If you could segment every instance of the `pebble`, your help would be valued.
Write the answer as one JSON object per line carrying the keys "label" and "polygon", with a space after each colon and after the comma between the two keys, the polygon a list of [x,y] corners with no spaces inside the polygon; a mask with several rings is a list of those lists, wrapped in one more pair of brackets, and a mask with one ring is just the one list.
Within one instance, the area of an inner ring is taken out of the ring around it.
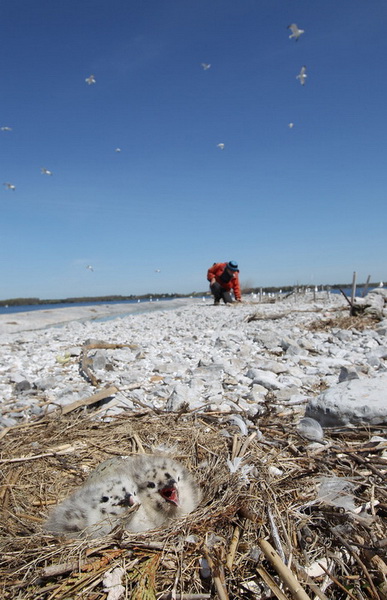
{"label": "pebble", "polygon": [[[306,403],[320,396],[322,389],[339,387],[339,391],[357,380],[366,385],[386,373],[387,343],[387,318],[366,330],[331,328],[320,331],[309,330],[308,326],[313,322],[334,318],[341,314],[347,315],[345,299],[341,295],[322,292],[279,301],[274,304],[259,304],[248,299],[239,305],[214,307],[211,301],[188,300],[172,310],[159,309],[143,313],[117,317],[104,322],[95,320],[73,321],[36,330],[30,328],[13,333],[0,333],[0,427],[8,427],[35,418],[93,394],[97,391],[80,373],[79,362],[82,347],[87,341],[98,340],[110,344],[127,344],[131,347],[89,350],[90,368],[101,382],[99,389],[105,386],[116,386],[119,390],[114,399],[99,407],[98,419],[108,419],[122,411],[144,411],[144,405],[157,410],[174,411],[187,407],[192,410],[240,413],[246,418],[256,418],[265,413],[267,401],[279,412],[287,405],[293,406],[300,419],[304,415]],[[318,411],[314,410],[309,416],[319,421]],[[261,319],[253,320],[248,318],[258,312]]]}

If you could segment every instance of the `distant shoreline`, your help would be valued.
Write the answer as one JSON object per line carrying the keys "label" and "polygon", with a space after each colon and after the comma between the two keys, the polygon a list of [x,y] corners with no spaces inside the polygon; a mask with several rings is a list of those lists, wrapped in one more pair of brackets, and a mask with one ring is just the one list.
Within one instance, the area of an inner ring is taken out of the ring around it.
{"label": "distant shoreline", "polygon": [[[114,303],[142,301],[153,299],[153,300],[187,298],[199,298],[208,294],[208,290],[199,292],[193,292],[189,294],[169,293],[150,293],[139,295],[128,295],[126,296],[118,295],[90,297],[72,297],[61,299],[42,299],[33,297],[19,298],[15,298],[0,300],[0,307],[9,306],[26,306],[67,304],[94,303]],[[300,285],[273,287],[274,286],[249,288],[248,290],[243,290],[244,294],[254,293],[258,294],[261,290],[265,293],[278,293],[280,292],[287,293],[297,289],[315,288],[314,284],[305,285],[305,284]],[[338,290],[352,287],[352,283],[344,283],[342,284],[320,284],[316,286],[319,290]],[[380,282],[374,282],[370,283],[358,283],[355,288],[363,288],[367,285],[368,289],[377,288]]]}

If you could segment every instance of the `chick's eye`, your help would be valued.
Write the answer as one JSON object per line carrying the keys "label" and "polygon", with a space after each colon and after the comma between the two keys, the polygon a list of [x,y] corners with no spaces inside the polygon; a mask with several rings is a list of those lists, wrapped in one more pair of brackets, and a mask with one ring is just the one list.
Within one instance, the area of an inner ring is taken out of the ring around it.
{"label": "chick's eye", "polygon": [[148,488],[155,488],[155,483],[153,482],[148,482],[147,485]]}

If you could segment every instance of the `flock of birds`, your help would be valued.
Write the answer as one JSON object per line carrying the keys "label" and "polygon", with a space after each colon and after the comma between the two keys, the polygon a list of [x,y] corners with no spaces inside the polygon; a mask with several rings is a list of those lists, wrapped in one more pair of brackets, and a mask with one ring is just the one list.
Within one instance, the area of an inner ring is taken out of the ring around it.
{"label": "flock of birds", "polygon": [[[300,29],[294,22],[287,27],[291,32],[289,38],[298,41],[301,36],[306,30]],[[304,64],[296,77],[302,86],[304,86],[307,78],[306,67]],[[96,84],[96,79],[94,74],[90,74],[85,80],[88,86]],[[5,182],[4,185],[7,190],[15,191],[16,187],[13,183]],[[201,65],[202,69],[206,71],[210,69],[212,65],[209,63],[202,62]],[[0,132],[11,132],[12,128],[8,126],[0,126]],[[51,171],[45,168],[41,168],[41,174],[52,175]],[[223,151],[226,145],[222,142],[217,144],[217,148]],[[117,147],[115,150],[116,154],[121,152],[121,148]],[[294,123],[289,123],[288,126],[291,130],[294,126]]]}
{"label": "flock of birds", "polygon": [[45,530],[51,534],[73,538],[94,538],[108,534],[114,529],[118,527],[131,532],[142,532],[167,526],[174,520],[193,511],[198,505],[201,499],[200,489],[189,471],[181,464],[168,456],[143,454],[125,457],[114,457],[103,462],[91,473],[83,485],[53,509],[44,526]]}

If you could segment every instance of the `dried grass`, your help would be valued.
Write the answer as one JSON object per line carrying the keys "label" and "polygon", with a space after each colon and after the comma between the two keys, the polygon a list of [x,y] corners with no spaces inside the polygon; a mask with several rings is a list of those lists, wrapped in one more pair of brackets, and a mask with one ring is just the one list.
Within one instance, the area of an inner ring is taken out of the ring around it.
{"label": "dried grass", "polygon": [[[96,600],[109,598],[102,581],[106,572],[117,566],[124,568],[125,597],[133,599],[203,598],[244,599],[275,596],[302,598],[317,594],[324,600],[327,585],[329,598],[385,598],[384,586],[387,569],[382,556],[386,537],[387,494],[385,487],[387,461],[380,456],[386,444],[373,445],[368,442],[370,431],[361,429],[338,432],[332,430],[328,445],[313,451],[296,435],[294,426],[279,416],[268,415],[258,423],[264,437],[241,438],[230,425],[220,424],[219,414],[137,414],[124,414],[107,422],[96,421],[91,411],[43,420],[9,432],[3,437],[0,467],[1,480],[0,503],[2,510],[0,537],[0,596],[4,599],[63,600],[73,598]],[[84,481],[87,471],[109,456],[153,451],[161,445],[174,448],[174,455],[196,473],[205,498],[198,510],[165,530],[140,534],[116,532],[107,537],[91,541],[62,541],[43,533],[41,525],[50,507]],[[369,503],[368,518],[315,501],[318,476],[345,476],[357,484],[357,505]],[[244,463],[256,467],[248,475],[249,483],[244,482],[238,473],[230,474],[226,459],[240,455]],[[312,581],[306,574],[309,565],[324,558],[328,571]],[[200,562],[205,555],[212,568],[212,577],[205,579],[200,576]],[[269,540],[278,553],[279,569],[266,552],[265,540]],[[295,591],[285,576],[298,577]],[[281,470],[281,475],[271,475],[271,466]],[[226,427],[231,437],[222,436],[219,431]]]}

